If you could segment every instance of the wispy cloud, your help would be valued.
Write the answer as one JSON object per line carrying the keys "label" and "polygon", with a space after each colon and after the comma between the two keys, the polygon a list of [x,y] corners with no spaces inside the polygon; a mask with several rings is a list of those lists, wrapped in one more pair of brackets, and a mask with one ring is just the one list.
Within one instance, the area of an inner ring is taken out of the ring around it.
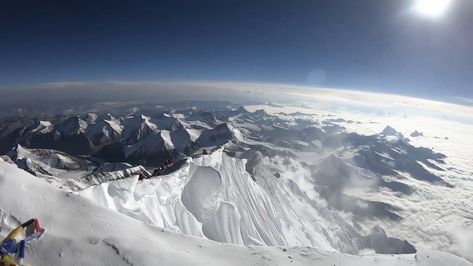
{"label": "wispy cloud", "polygon": [[80,88],[89,85],[92,83],[84,82],[48,82],[50,83],[45,83],[41,85],[42,88],[57,89]]}

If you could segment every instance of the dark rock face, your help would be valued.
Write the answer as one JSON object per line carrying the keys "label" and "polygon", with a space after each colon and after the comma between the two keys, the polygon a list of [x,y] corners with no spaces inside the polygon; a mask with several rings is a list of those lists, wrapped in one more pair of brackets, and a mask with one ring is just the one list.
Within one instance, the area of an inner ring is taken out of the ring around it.
{"label": "dark rock face", "polygon": [[227,142],[232,139],[233,139],[233,134],[231,130],[228,125],[229,124],[224,123],[220,124],[214,128],[209,130],[204,131],[196,141],[196,145],[197,144],[202,147],[215,146],[221,145]]}
{"label": "dark rock face", "polygon": [[121,162],[126,161],[125,155],[123,149],[123,145],[120,143],[115,143],[104,146],[93,156],[104,159],[105,161],[112,162]]}
{"label": "dark rock face", "polygon": [[387,236],[385,230],[379,226],[375,226],[372,231],[371,234],[365,237],[367,247],[375,250],[379,254],[412,254],[417,252],[416,248],[410,243],[408,241],[390,237]]}
{"label": "dark rock face", "polygon": [[84,134],[79,134],[77,135],[65,136],[61,136],[54,141],[48,148],[57,150],[67,152],[74,155],[86,155],[91,153],[93,149],[92,150],[92,145],[88,137]]}
{"label": "dark rock face", "polygon": [[2,137],[0,141],[0,154],[5,154],[13,148],[18,141],[18,136],[21,134],[22,128],[17,128],[10,132],[9,132],[4,135],[2,135]]}

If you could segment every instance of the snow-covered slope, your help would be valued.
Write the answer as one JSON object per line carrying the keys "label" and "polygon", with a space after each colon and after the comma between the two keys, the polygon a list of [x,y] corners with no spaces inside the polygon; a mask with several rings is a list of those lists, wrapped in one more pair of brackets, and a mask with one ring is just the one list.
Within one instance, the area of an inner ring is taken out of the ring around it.
{"label": "snow-covered slope", "polygon": [[27,130],[31,133],[29,134],[45,134],[50,133],[53,129],[54,127],[52,123],[48,121],[39,121],[34,125],[32,126],[31,130]]}
{"label": "snow-covered slope", "polygon": [[88,171],[90,167],[90,162],[84,159],[67,154],[59,151],[44,149],[27,149],[19,145],[13,150],[17,152],[14,154],[15,160],[24,160],[32,166],[30,167],[42,167],[46,170],[50,170],[54,172],[52,169],[60,170],[73,171]]}
{"label": "snow-covered slope", "polygon": [[81,190],[90,186],[97,185],[106,182],[125,178],[141,174],[146,177],[152,176],[145,168],[139,165],[134,166],[124,163],[106,163],[98,166],[92,161],[67,154],[59,151],[47,149],[27,149],[19,145],[8,154],[21,169],[25,170],[42,179],[61,188],[74,191]]}
{"label": "snow-covered slope", "polygon": [[[202,237],[221,242],[245,245],[294,246],[310,246],[322,250],[333,251],[337,250],[354,253],[366,248],[374,249],[368,237],[362,236],[341,217],[321,203],[311,201],[290,178],[265,175],[257,184],[245,169],[245,160],[231,158],[220,149],[209,155],[191,159],[176,172],[168,175],[141,181],[136,178],[109,182],[80,191],[79,194],[100,205],[123,213],[147,223],[185,234]],[[382,243],[388,247],[391,243]]]}
{"label": "snow-covered slope", "polygon": [[134,116],[129,116],[123,119],[124,130],[123,131],[123,138],[130,144],[134,143],[151,135],[152,135],[158,131],[158,129],[156,125],[150,121],[152,118],[142,115],[132,115]]}
{"label": "snow-covered slope", "polygon": [[202,239],[187,237],[163,230],[146,224],[127,216],[98,206],[79,196],[59,190],[10,164],[0,160],[0,218],[1,234],[3,235],[21,222],[33,217],[39,217],[47,231],[41,240],[33,242],[28,248],[27,263],[34,265],[60,266],[65,265],[216,265],[312,265],[389,265],[470,265],[467,261],[453,255],[439,252],[421,252],[415,255],[384,256],[380,255],[354,256],[308,248],[247,247],[228,245]]}
{"label": "snow-covered slope", "polygon": [[100,145],[105,144],[111,142],[120,138],[123,130],[123,127],[120,120],[108,114],[104,119],[98,120],[96,118],[89,122],[89,124],[86,130],[88,136],[95,145]]}
{"label": "snow-covered slope", "polygon": [[49,149],[27,149],[18,144],[15,149],[10,152],[10,157],[14,159],[17,165],[21,168],[43,179],[60,187],[72,188],[77,187],[87,187],[85,186],[81,186],[82,181],[77,179],[91,173],[94,167],[94,165],[90,161],[58,151]]}

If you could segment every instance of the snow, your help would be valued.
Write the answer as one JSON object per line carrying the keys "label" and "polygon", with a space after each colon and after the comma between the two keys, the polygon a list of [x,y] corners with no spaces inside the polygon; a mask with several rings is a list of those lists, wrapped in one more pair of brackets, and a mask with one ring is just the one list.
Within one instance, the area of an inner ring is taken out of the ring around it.
{"label": "snow", "polygon": [[175,145],[171,139],[171,131],[165,130],[161,130],[160,132],[161,138],[162,138],[167,149],[172,149],[176,146]]}
{"label": "snow", "polygon": [[186,130],[190,137],[191,141],[195,142],[198,139],[202,132],[202,130],[195,129],[189,128],[184,129]]}
{"label": "snow", "polygon": [[111,118],[110,120],[104,120],[112,129],[120,135],[122,134],[123,129],[121,123],[120,125],[120,120],[116,119],[112,117]]}
{"label": "snow", "polygon": [[32,130],[30,131],[33,133],[47,134],[53,130],[53,126],[51,122],[47,121],[39,121],[38,125]]}
{"label": "snow", "polygon": [[28,167],[33,168],[40,168],[46,171],[39,171],[45,174],[51,174],[57,176],[62,176],[64,175],[69,176],[77,174],[84,174],[90,172],[90,170],[87,164],[86,160],[63,153],[58,151],[45,149],[27,149],[21,146],[22,145],[17,145],[16,150],[16,154],[17,160],[24,160]]}
{"label": "snow", "polygon": [[98,119],[96,114],[93,119],[89,122],[86,132],[91,140],[95,140],[95,142],[99,144],[110,140],[114,137],[117,137],[121,135],[123,130],[119,120],[109,115],[103,119]]}
{"label": "snow", "polygon": [[[311,216],[317,213],[308,203],[294,197],[289,199],[291,204],[278,202],[292,194],[285,185],[274,185],[274,196],[268,194],[265,190],[254,183],[249,175],[244,171],[244,162],[227,156],[221,150],[217,150],[211,155],[189,160],[187,164],[178,171],[167,176],[145,180],[141,182],[128,180],[126,184],[121,181],[114,181],[86,189],[78,193],[105,207],[120,211],[135,218],[157,226],[164,227],[170,230],[223,242],[239,244],[288,245],[310,245],[326,250],[334,250],[326,236],[322,232],[338,225],[329,225],[322,223],[315,225]],[[293,209],[301,210],[306,209],[314,210],[314,214],[302,212],[303,216],[296,220]],[[118,189],[130,192],[118,195],[109,192]],[[337,242],[335,235],[332,242]],[[276,209],[277,203],[282,206]],[[319,222],[324,221],[321,217]]]}
{"label": "snow", "polygon": [[188,237],[170,232],[148,225],[130,217],[96,205],[82,197],[59,190],[10,164],[0,160],[0,218],[1,232],[3,236],[20,222],[37,216],[47,230],[42,239],[32,243],[28,248],[26,261],[31,264],[52,266],[67,265],[218,265],[282,265],[286,264],[297,265],[312,265],[316,262],[320,265],[408,265],[471,265],[465,260],[450,254],[438,252],[422,252],[415,255],[403,255],[395,256],[377,255],[355,256],[334,252],[320,251],[315,249],[302,247],[287,248],[275,247],[246,247],[222,244],[208,240]]}
{"label": "snow", "polygon": [[135,115],[124,118],[123,124],[124,128],[123,133],[123,138],[127,139],[128,138],[133,137],[137,140],[141,140],[149,135],[158,131],[158,127],[150,121],[152,118],[142,115]]}
{"label": "snow", "polygon": [[96,123],[97,118],[98,120],[98,115],[94,113],[87,113],[87,114],[84,120],[89,124],[93,124]]}

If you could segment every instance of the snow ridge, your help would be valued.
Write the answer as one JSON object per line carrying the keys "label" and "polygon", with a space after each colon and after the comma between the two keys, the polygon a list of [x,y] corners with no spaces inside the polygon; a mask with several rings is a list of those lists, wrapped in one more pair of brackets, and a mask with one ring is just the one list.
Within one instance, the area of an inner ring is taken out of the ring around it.
{"label": "snow ridge", "polygon": [[[245,161],[227,156],[221,148],[208,156],[203,156],[193,159],[189,158],[186,164],[177,171],[171,174],[138,182],[138,178],[110,182],[90,187],[78,193],[83,196],[102,206],[119,211],[147,223],[185,234],[207,238],[215,241],[245,245],[296,246],[310,246],[329,251],[340,250],[353,253],[365,247],[363,237],[345,223],[342,218],[322,206],[314,204],[300,191],[292,180],[285,178],[275,178],[267,180],[270,192],[256,183],[245,169]],[[344,232],[344,234],[336,234],[332,232]]]}

